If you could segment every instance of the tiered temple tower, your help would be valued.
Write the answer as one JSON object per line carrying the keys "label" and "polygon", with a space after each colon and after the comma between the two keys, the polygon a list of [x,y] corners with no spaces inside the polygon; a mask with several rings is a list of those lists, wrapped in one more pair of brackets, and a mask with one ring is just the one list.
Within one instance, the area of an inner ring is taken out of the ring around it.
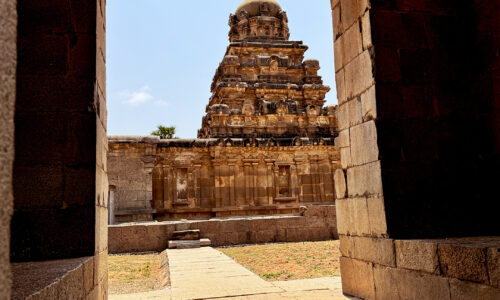
{"label": "tiered temple tower", "polygon": [[320,68],[318,60],[304,60],[304,53],[309,48],[300,41],[289,41],[288,15],[275,0],[246,0],[237,9],[235,14],[231,14],[229,20],[230,31],[229,36],[230,43],[223,59],[215,74],[211,88],[212,94],[198,134],[198,138],[253,138],[334,137],[336,133],[336,106],[323,107],[326,95],[330,87],[323,85],[322,77],[317,74]]}
{"label": "tiered temple tower", "polygon": [[[275,0],[245,0],[230,17],[230,44],[213,80],[212,93],[198,138],[193,140],[162,140],[150,137],[110,137],[108,160],[109,169],[108,176],[117,208],[116,221],[139,220],[145,216],[161,220],[184,219],[206,219],[217,217],[298,213],[301,206],[332,205],[335,201],[334,172],[340,168],[340,151],[333,143],[337,134],[336,105],[323,108],[325,96],[330,89],[317,74],[320,65],[317,60],[303,60],[307,47],[302,42],[290,41],[286,14]],[[331,236],[330,229],[322,233]]]}

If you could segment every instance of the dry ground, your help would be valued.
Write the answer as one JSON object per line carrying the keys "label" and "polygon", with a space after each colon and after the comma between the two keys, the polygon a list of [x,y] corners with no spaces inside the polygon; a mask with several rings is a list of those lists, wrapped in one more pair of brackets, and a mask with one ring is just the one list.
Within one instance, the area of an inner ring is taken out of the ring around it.
{"label": "dry ground", "polygon": [[[228,247],[218,249],[236,261],[261,277],[268,281],[280,281],[316,278],[334,276],[340,276],[339,263],[340,252],[339,247],[339,241],[286,243]],[[161,289],[161,259],[159,254],[145,254],[143,255],[110,255],[108,259],[109,277],[109,294],[127,294],[145,292]]]}
{"label": "dry ground", "polygon": [[160,254],[147,254],[145,255],[110,255],[108,259],[109,277],[109,294],[127,294],[152,291],[161,288],[160,259]]}
{"label": "dry ground", "polygon": [[284,281],[289,280],[317,278],[331,276],[340,276],[339,260],[340,256],[339,241],[327,241],[325,242],[312,242],[269,244],[261,245],[242,246],[223,248],[218,249],[239,263],[268,281]]}

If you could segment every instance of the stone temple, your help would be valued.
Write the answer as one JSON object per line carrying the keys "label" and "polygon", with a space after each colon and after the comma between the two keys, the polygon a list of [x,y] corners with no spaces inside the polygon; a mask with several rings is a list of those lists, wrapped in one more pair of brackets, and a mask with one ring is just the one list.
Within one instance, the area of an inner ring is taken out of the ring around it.
{"label": "stone temple", "polygon": [[[106,95],[106,0],[43,0],[31,1],[1,0],[0,5],[0,259],[0,299],[108,299],[108,254],[165,250],[174,230],[197,229],[215,245],[224,245],[286,241],[303,241],[309,227],[311,240],[328,239],[328,227],[340,237],[342,293],[364,299],[500,300],[500,225],[498,218],[498,179],[500,175],[500,11],[499,0],[428,0],[330,0],[333,25],[335,71],[338,102],[338,127],[326,138],[327,125],[298,125],[315,119],[307,110],[312,98],[292,96],[265,99],[263,115],[255,79],[267,81],[264,77],[244,78],[246,68],[240,63],[235,84],[248,85],[239,108],[216,88],[228,73],[216,78],[213,97],[198,140],[163,141],[147,137],[112,137],[108,147]],[[274,0],[244,1],[248,17],[231,17],[231,43],[245,43],[249,52],[253,43],[288,44],[283,18]],[[279,213],[313,203],[303,215],[204,219],[219,214]],[[135,223],[108,226],[108,211],[113,219],[198,217],[202,220]],[[290,77],[301,69],[290,64],[291,55],[278,53],[268,67]],[[257,118],[272,119],[274,114],[280,123],[269,132],[257,123]],[[311,90],[306,85],[290,79],[290,92]],[[316,119],[334,118],[335,112],[318,109]],[[232,125],[236,116],[256,125]],[[288,70],[280,66],[283,56],[288,56]],[[274,20],[274,26],[260,27],[266,20]],[[253,55],[233,52],[240,60]],[[303,5],[314,6],[321,1],[302,1]],[[297,113],[286,103],[296,101]],[[216,104],[222,105],[216,113],[210,107]]]}
{"label": "stone temple", "polygon": [[211,88],[212,94],[196,140],[163,140],[153,137],[110,137],[108,158],[109,178],[116,221],[191,218],[207,218],[219,216],[277,214],[298,212],[300,206],[316,204],[335,204],[333,174],[340,167],[338,150],[334,145],[337,129],[336,106],[324,107],[326,95],[330,89],[317,74],[320,67],[318,60],[303,60],[308,47],[300,41],[290,41],[287,14],[276,1],[260,1],[246,0],[229,17],[229,45],[215,74]]}

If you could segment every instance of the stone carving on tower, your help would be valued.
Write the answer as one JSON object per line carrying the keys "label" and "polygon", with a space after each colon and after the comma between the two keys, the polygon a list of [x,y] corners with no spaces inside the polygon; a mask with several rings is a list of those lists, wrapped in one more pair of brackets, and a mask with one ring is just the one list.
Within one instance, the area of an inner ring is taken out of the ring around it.
{"label": "stone carving on tower", "polygon": [[295,137],[330,138],[335,137],[337,132],[336,106],[324,107],[325,97],[331,88],[323,84],[322,77],[317,75],[320,68],[318,60],[304,60],[304,53],[309,48],[300,41],[289,41],[288,17],[275,0],[246,0],[237,9],[235,14],[229,16],[229,36],[230,44],[215,74],[211,88],[212,94],[198,134],[198,138],[291,138]]}
{"label": "stone carving on tower", "polygon": [[336,106],[324,107],[326,94],[330,89],[317,74],[320,67],[318,60],[303,60],[308,47],[297,41],[289,41],[288,17],[275,0],[245,0],[229,19],[229,34],[230,44],[215,74],[211,88],[212,93],[197,139],[189,140],[180,139],[164,140],[147,137],[110,137],[108,157],[110,185],[115,186],[113,195],[120,213],[115,216],[118,221],[138,220],[144,213],[144,208],[150,210],[157,220],[190,219],[207,219],[215,217],[242,216],[298,213],[302,206],[335,204],[334,172],[340,168],[340,150],[334,145],[337,134]]}

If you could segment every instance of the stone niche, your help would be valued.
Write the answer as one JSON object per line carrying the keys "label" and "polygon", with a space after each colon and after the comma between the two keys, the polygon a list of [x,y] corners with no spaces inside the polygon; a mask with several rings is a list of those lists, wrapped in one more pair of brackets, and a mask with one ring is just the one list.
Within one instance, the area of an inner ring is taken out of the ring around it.
{"label": "stone niche", "polygon": [[110,137],[108,158],[109,170],[109,182],[113,187],[116,222],[125,221],[160,219],[203,219],[239,215],[260,215],[297,213],[300,206],[316,204],[334,204],[334,194],[333,175],[336,169],[340,167],[338,150],[329,139],[307,139],[284,140],[258,139],[254,140],[234,139],[161,140],[152,137]]}

